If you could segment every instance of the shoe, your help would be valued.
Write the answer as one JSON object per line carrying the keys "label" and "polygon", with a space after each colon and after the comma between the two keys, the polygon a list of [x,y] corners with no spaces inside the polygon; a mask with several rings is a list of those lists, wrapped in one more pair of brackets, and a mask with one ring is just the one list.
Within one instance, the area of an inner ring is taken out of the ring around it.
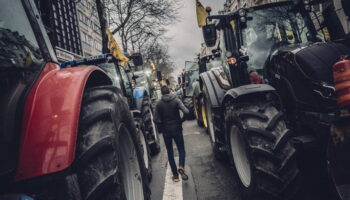
{"label": "shoe", "polygon": [[185,172],[184,167],[180,166],[179,167],[178,172],[180,173],[182,180],[188,180],[188,177],[186,173]]}
{"label": "shoe", "polygon": [[174,175],[173,177],[172,175],[172,180],[175,182],[179,182],[180,180],[178,175]]}

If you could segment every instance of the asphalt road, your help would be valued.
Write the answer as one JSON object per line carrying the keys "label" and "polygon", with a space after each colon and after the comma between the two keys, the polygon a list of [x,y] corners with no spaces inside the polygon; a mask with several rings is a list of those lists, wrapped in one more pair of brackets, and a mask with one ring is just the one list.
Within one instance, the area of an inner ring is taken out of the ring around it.
{"label": "asphalt road", "polygon": [[[179,200],[228,200],[240,200],[237,187],[232,171],[227,164],[216,160],[213,155],[209,137],[205,132],[204,129],[197,126],[195,121],[187,121],[183,124],[184,132],[184,136],[186,152],[186,171],[189,175],[189,179],[187,182],[183,181],[179,183],[174,183],[170,180],[169,182],[170,176],[166,177],[166,173],[168,165],[166,152],[162,137],[161,151],[157,156],[153,157],[152,163],[153,173],[153,178],[151,184],[152,196],[152,200],[164,200],[168,199]],[[167,194],[172,191],[175,186],[180,184],[183,190],[181,191],[176,190],[177,195]],[[175,154],[177,157],[177,150],[175,149]]]}
{"label": "asphalt road", "polygon": [[[175,183],[171,180],[171,173],[168,165],[166,152],[163,140],[163,136],[161,136],[161,152],[152,159],[153,177],[151,182],[152,200],[242,200],[239,195],[238,186],[235,179],[233,171],[226,162],[221,162],[215,159],[213,154],[209,136],[203,128],[198,127],[195,121],[187,121],[183,124],[186,153],[186,171],[189,176],[189,180]],[[303,181],[300,191],[293,200],[335,200],[330,194],[330,186],[325,184],[319,185],[323,178],[319,177],[314,177],[312,182],[308,181]],[[176,144],[174,144],[175,158],[177,155]]]}

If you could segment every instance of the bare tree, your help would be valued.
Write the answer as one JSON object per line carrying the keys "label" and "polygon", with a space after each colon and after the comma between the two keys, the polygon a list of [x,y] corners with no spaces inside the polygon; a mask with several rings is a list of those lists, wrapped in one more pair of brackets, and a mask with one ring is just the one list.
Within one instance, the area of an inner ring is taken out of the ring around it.
{"label": "bare tree", "polygon": [[128,50],[130,46],[135,47],[136,43],[140,40],[146,41],[151,38],[157,38],[165,32],[165,28],[164,27],[172,23],[176,20],[177,14],[177,10],[179,6],[178,0],[109,0],[108,8],[110,25],[113,34],[118,33],[122,41],[123,49]]}
{"label": "bare tree", "polygon": [[149,43],[145,46],[144,47],[142,51],[144,60],[148,61],[152,61],[157,67],[160,70],[165,74],[169,74],[174,71],[173,70],[174,65],[172,61],[168,51],[168,47],[163,43],[162,43],[158,40],[154,40],[154,41]]}
{"label": "bare tree", "polygon": [[[107,52],[107,37],[105,31],[106,27],[110,26],[112,34],[119,34],[122,44],[123,50],[126,51],[131,49],[142,53],[145,61],[151,60],[166,73],[170,73],[172,64],[168,51],[168,47],[164,44],[163,40],[164,34],[166,31],[165,27],[170,24],[175,22],[177,18],[177,11],[179,7],[179,0],[96,0],[96,3],[101,26],[103,52]],[[106,18],[107,15],[108,21]]]}

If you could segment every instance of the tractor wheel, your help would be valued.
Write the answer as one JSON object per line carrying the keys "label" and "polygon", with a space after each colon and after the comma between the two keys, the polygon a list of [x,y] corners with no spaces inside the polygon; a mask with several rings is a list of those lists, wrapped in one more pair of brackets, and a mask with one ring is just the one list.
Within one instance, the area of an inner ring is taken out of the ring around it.
{"label": "tractor wheel", "polygon": [[204,127],[203,119],[201,109],[201,99],[200,99],[197,101],[195,96],[193,96],[193,101],[192,99],[194,106],[194,110],[197,123],[198,126],[200,127]]}
{"label": "tractor wheel", "polygon": [[217,139],[217,133],[222,133],[220,126],[215,119],[220,119],[220,116],[218,116],[218,113],[213,111],[212,105],[208,97],[208,92],[206,88],[204,86],[204,92],[203,103],[204,107],[202,107],[202,111],[204,120],[204,125],[206,125],[207,129],[211,143],[213,152],[216,159],[220,161],[225,161],[227,156],[226,155],[225,151],[223,151],[222,145]]}
{"label": "tractor wheel", "polygon": [[328,169],[336,190],[339,199],[344,200],[350,200],[350,156],[349,158],[350,150],[350,141],[349,128],[349,124],[344,121],[343,124],[333,125],[331,129],[331,133],[332,137],[330,139],[328,146],[327,158],[328,160]]}
{"label": "tractor wheel", "polygon": [[138,134],[140,135],[140,139],[143,151],[143,159],[145,164],[146,170],[147,168],[147,174],[150,181],[152,178],[152,166],[150,150],[149,146],[147,142],[147,136],[145,132],[145,131],[142,130],[142,119],[136,118],[134,118]]}
{"label": "tractor wheel", "polygon": [[189,120],[195,119],[194,106],[192,99],[193,98],[184,98],[183,101],[184,105],[186,106],[189,111],[189,114],[187,116]]}
{"label": "tractor wheel", "polygon": [[143,98],[142,107],[141,113],[143,121],[144,129],[145,134],[146,132],[147,143],[149,146],[150,150],[150,154],[153,156],[159,153],[160,151],[160,145],[159,134],[156,126],[153,120],[153,114],[148,97]]}
{"label": "tractor wheel", "polygon": [[144,164],[143,157],[143,152],[139,136],[136,130],[135,125],[127,104],[123,98],[121,91],[115,87],[109,86],[103,86],[86,89],[84,96],[81,109],[79,127],[79,133],[77,141],[76,159],[76,170],[80,192],[83,200],[97,200],[101,199],[108,200],[122,200],[126,199],[131,200],[146,200],[150,199],[149,181],[147,175],[147,170]]}
{"label": "tractor wheel", "polygon": [[248,98],[241,100],[241,104],[229,102],[225,104],[225,127],[227,139],[229,160],[235,170],[243,199],[256,200],[290,199],[297,191],[298,179],[299,171],[297,167],[296,155],[296,151],[289,141],[290,137],[290,132],[287,128],[281,112],[274,106],[273,102],[260,102],[264,97],[259,98],[255,96],[254,100]]}

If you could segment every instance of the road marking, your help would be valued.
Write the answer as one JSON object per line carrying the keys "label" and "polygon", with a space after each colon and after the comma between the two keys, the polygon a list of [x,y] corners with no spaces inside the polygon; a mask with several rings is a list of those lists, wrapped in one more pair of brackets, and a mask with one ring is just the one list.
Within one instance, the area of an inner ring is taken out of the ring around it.
{"label": "road marking", "polygon": [[181,177],[179,182],[174,182],[172,179],[172,174],[171,169],[169,164],[167,164],[166,174],[165,179],[165,183],[164,187],[163,196],[162,200],[183,200],[182,179],[181,181]]}
{"label": "road marking", "polygon": [[184,132],[185,137],[187,135],[198,135],[202,134],[198,131],[193,131],[195,132]]}

